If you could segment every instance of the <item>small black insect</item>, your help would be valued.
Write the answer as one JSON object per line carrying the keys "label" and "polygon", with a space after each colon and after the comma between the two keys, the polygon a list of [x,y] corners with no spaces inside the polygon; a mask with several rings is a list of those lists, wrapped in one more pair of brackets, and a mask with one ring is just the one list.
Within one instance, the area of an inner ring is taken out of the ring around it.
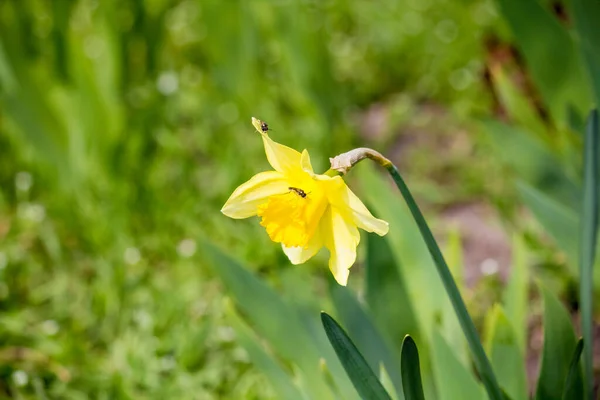
{"label": "small black insect", "polygon": [[261,130],[266,133],[269,129],[268,124],[266,122],[262,121],[261,122]]}
{"label": "small black insect", "polygon": [[289,187],[289,190],[293,191],[300,196],[300,197],[305,198],[307,197],[307,193],[303,190],[299,188],[293,187]]}

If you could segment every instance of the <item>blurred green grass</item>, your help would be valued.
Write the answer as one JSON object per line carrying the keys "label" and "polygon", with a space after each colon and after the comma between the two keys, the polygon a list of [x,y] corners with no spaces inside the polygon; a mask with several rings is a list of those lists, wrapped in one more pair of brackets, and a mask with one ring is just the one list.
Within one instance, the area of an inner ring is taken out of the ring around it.
{"label": "blurred green grass", "polygon": [[[327,158],[354,145],[370,145],[389,152],[403,143],[398,127],[416,127],[422,149],[400,154],[419,191],[434,205],[482,197],[494,189],[483,173],[459,160],[432,155],[474,115],[490,113],[492,101],[483,79],[486,35],[503,31],[491,1],[406,0],[371,3],[344,1],[207,2],[203,1],[73,1],[8,0],[0,2],[0,396],[28,398],[136,398],[261,399],[273,396],[269,383],[251,367],[224,317],[224,293],[196,250],[197,238],[208,236],[273,281],[280,280],[279,271],[292,267],[254,221],[231,221],[218,212],[232,190],[255,173],[268,168],[261,145],[249,122],[252,115],[268,121],[277,140],[299,149],[308,148],[319,171],[326,169]],[[387,131],[359,133],[365,112],[380,104],[387,110]],[[472,163],[492,168],[477,136],[462,132]],[[440,195],[440,186],[453,189],[451,198]],[[423,110],[423,104],[435,104],[442,112]]]}

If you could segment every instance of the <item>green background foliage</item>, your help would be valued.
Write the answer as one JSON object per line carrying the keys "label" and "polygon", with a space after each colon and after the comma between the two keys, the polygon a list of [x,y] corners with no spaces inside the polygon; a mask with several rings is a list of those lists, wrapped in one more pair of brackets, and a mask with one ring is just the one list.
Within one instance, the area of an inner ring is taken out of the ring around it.
{"label": "green background foliage", "polygon": [[[333,313],[393,398],[402,398],[400,367],[401,342],[408,333],[418,346],[425,398],[454,399],[457,394],[483,396],[484,391],[472,371],[465,340],[429,254],[405,206],[381,172],[360,164],[346,179],[377,216],[389,221],[392,229],[385,239],[364,236],[348,290],[332,283],[323,253],[303,266],[293,267],[255,220],[231,221],[218,211],[235,187],[268,167],[260,139],[249,122],[252,115],[268,122],[274,139],[300,150],[307,147],[317,171],[326,171],[328,158],[358,145],[380,150],[397,163],[434,231],[445,209],[467,203],[488,204],[513,240],[513,273],[502,291],[496,274],[467,287],[460,235],[449,235],[444,253],[477,327],[482,330],[487,353],[501,386],[515,400],[534,392],[530,370],[511,377],[507,365],[518,367],[528,350],[528,320],[543,307],[535,293],[530,307],[529,283],[533,274],[546,282],[552,295],[544,292],[544,303],[560,310],[557,292],[573,305],[578,274],[578,242],[584,120],[597,91],[595,40],[598,32],[585,12],[587,2],[574,0],[564,5],[576,24],[565,24],[547,2],[497,0],[306,1],[96,0],[5,0],[0,2],[0,398],[138,399],[143,398],[237,399],[358,398],[319,323],[319,309]],[[570,342],[560,350],[561,368],[566,369],[572,353],[570,326],[561,322]],[[525,203],[534,218],[522,218]]]}

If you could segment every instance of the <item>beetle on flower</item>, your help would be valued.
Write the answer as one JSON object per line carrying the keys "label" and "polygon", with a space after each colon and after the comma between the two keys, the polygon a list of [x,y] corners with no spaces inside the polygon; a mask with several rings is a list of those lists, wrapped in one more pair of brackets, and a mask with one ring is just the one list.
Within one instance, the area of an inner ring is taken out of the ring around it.
{"label": "beetle on flower", "polygon": [[272,140],[265,129],[261,129],[265,124],[256,118],[252,118],[253,125],[262,136],[267,158],[274,170],[259,173],[236,189],[222,208],[222,213],[232,218],[241,219],[258,215],[271,240],[281,244],[284,252],[293,264],[305,263],[324,246],[330,251],[329,267],[339,285],[347,285],[349,270],[356,260],[356,249],[360,239],[358,228],[384,236],[388,231],[388,223],[373,216],[358,197],[348,188],[341,176],[330,176],[326,174],[315,174],[307,151],[299,152]]}

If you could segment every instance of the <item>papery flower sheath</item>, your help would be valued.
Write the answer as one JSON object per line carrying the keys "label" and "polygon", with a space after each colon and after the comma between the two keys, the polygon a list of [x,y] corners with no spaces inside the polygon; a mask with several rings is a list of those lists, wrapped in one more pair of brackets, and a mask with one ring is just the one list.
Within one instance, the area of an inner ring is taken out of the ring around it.
{"label": "papery flower sheath", "polygon": [[305,263],[324,246],[330,251],[329,267],[339,285],[346,285],[350,268],[356,260],[356,249],[360,239],[358,228],[384,236],[388,231],[388,223],[373,216],[358,197],[348,188],[341,176],[332,176],[314,173],[307,150],[300,152],[271,140],[267,132],[266,124],[256,118],[252,118],[253,125],[262,136],[267,159],[274,170],[258,173],[235,190],[221,210],[223,214],[232,218],[241,219],[258,215],[271,240],[282,244],[283,250],[293,264]]}

